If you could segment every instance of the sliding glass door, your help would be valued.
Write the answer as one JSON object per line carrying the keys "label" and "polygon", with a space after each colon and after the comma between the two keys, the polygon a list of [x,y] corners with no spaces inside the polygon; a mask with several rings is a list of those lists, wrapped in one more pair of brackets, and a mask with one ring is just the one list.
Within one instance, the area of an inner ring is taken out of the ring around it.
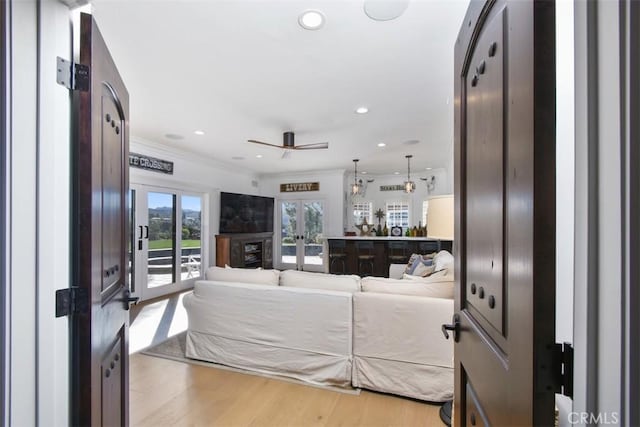
{"label": "sliding glass door", "polygon": [[202,275],[203,244],[202,233],[202,221],[203,195],[190,194],[173,189],[145,186],[132,186],[131,194],[132,220],[132,239],[130,245],[134,250],[130,252],[131,266],[131,281],[134,294],[145,300],[179,291],[191,286],[192,282]]}
{"label": "sliding glass door", "polygon": [[279,207],[280,228],[279,267],[283,269],[293,269],[311,271],[323,271],[324,267],[322,250],[323,246],[324,214],[324,202],[320,200],[283,200],[278,203]]}

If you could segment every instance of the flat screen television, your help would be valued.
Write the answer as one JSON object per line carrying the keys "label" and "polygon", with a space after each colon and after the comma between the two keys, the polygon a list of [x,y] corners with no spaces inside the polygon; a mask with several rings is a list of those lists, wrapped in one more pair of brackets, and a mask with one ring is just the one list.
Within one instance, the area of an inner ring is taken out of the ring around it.
{"label": "flat screen television", "polygon": [[274,210],[274,198],[233,193],[221,192],[220,211],[220,220],[219,231],[222,234],[237,233],[248,233],[273,232]]}

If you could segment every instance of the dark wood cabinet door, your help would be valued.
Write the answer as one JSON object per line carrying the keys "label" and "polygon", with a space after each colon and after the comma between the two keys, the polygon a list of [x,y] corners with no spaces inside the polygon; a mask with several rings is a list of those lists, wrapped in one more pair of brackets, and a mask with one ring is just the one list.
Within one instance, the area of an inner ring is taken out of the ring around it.
{"label": "dark wood cabinet door", "polygon": [[455,201],[456,316],[459,320],[458,339],[455,345],[455,423],[459,425],[554,425],[554,397],[552,371],[553,344],[555,339],[555,75],[554,2],[516,0],[512,1],[472,1],[458,38],[455,51]]}
{"label": "dark wood cabinet door", "polygon": [[231,239],[229,244],[231,248],[230,251],[230,257],[231,267],[244,267],[244,246],[242,241],[238,240]]}
{"label": "dark wood cabinet door", "polygon": [[128,210],[129,96],[105,43],[91,15],[81,14],[79,62],[90,67],[90,90],[74,92],[74,145],[73,149],[74,185],[74,279],[78,286],[86,289],[89,299],[88,313],[73,316],[71,338],[71,421],[72,425],[127,426],[128,422],[128,334],[129,321],[127,297],[129,289],[127,268]]}

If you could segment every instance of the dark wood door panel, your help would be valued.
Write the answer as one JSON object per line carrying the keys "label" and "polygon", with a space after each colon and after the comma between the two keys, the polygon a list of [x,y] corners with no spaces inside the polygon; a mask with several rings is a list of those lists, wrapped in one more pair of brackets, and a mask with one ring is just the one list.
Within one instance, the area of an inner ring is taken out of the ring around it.
{"label": "dark wood door panel", "polygon": [[101,96],[102,112],[100,122],[101,131],[102,185],[102,250],[103,280],[102,291],[104,300],[117,291],[118,285],[122,284],[124,271],[121,249],[123,244],[124,234],[124,219],[122,213],[122,203],[126,196],[125,191],[122,157],[122,138],[125,119],[120,113],[121,108],[111,89],[103,83]]}
{"label": "dark wood door panel", "polygon": [[474,312],[482,315],[480,321],[486,330],[495,329],[495,342],[503,342],[496,336],[504,334],[503,300],[505,295],[503,274],[504,184],[503,174],[504,152],[504,102],[503,55],[506,50],[503,40],[503,29],[506,24],[506,15],[504,7],[486,21],[476,44],[465,81],[466,87],[466,106],[467,126],[466,145],[467,201],[468,211],[481,213],[467,216],[468,246],[466,293],[466,303],[474,307]]}
{"label": "dark wood door panel", "polygon": [[481,427],[488,427],[492,425],[487,418],[485,413],[470,382],[467,380],[465,390],[466,412],[466,425]]}
{"label": "dark wood door panel", "polygon": [[455,308],[460,318],[459,339],[455,346],[455,425],[527,425],[553,425],[554,403],[551,351],[555,338],[555,10],[554,2],[526,0],[472,0],[458,37],[455,55],[455,134],[454,157],[456,286]]}
{"label": "dark wood door panel", "polygon": [[[474,399],[478,402],[474,405],[483,408],[494,409],[507,402],[509,397],[507,388],[498,387],[494,385],[508,383],[509,362],[507,357],[491,338],[474,319],[468,311],[462,311],[460,318],[460,328],[465,334],[465,340],[460,340],[456,353],[467,355],[462,366],[465,393],[469,382],[475,384],[476,395]],[[497,411],[490,411],[490,418],[483,414],[484,418],[490,421],[489,425],[510,425],[510,420],[507,412]],[[467,400],[466,407],[470,404]],[[487,381],[488,377],[492,381]]]}
{"label": "dark wood door panel", "polygon": [[106,45],[91,15],[80,14],[80,63],[90,68],[90,90],[74,92],[74,217],[74,280],[88,293],[90,306],[88,312],[73,316],[71,338],[71,398],[70,413],[72,425],[103,425],[128,426],[128,299],[127,244],[129,237],[128,114],[128,94]]}

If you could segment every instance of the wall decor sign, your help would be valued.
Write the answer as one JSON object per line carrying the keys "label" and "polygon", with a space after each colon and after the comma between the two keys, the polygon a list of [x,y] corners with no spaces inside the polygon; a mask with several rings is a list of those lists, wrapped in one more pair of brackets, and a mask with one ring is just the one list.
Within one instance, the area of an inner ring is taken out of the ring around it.
{"label": "wall decor sign", "polygon": [[319,182],[308,182],[306,183],[292,183],[280,184],[280,192],[296,192],[315,191],[319,191],[320,187]]}
{"label": "wall decor sign", "polygon": [[403,186],[405,185],[381,185],[380,187],[380,191],[403,191],[405,187]]}
{"label": "wall decor sign", "polygon": [[167,174],[173,174],[173,162],[156,158],[135,153],[129,153],[129,166],[147,170],[159,172]]}

